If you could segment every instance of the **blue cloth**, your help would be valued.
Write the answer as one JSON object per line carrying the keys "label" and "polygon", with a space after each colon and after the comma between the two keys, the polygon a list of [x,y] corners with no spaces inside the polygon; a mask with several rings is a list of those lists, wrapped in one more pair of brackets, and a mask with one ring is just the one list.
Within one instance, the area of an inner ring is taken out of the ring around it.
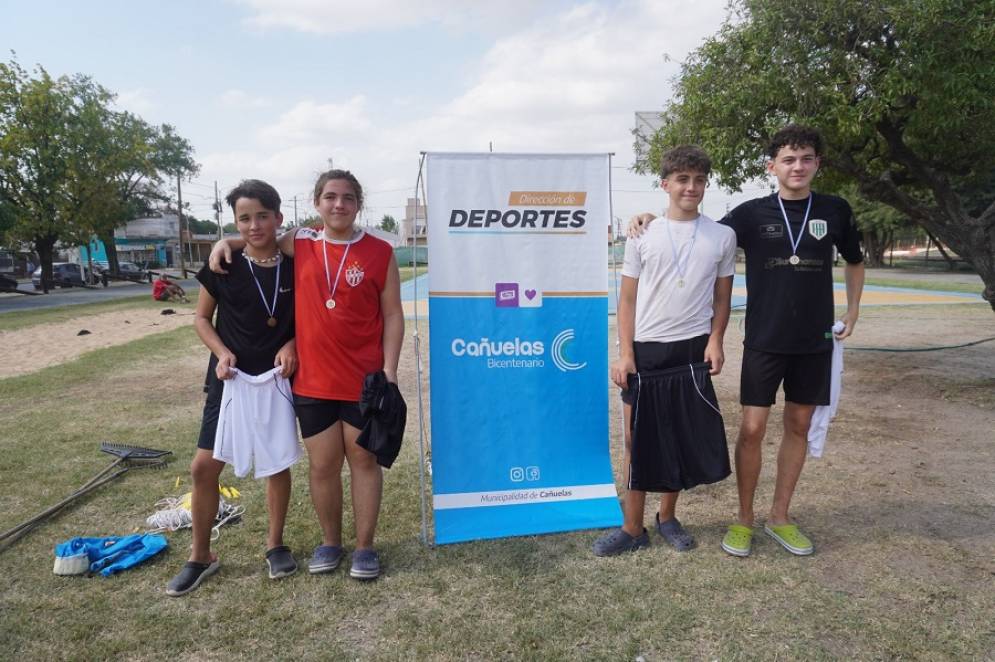
{"label": "blue cloth", "polygon": [[59,557],[70,557],[86,554],[90,562],[89,572],[98,572],[105,577],[120,571],[130,568],[159,553],[168,546],[168,541],[164,536],[157,534],[133,534],[128,536],[113,536],[101,538],[89,538],[77,537],[56,545],[55,554]]}

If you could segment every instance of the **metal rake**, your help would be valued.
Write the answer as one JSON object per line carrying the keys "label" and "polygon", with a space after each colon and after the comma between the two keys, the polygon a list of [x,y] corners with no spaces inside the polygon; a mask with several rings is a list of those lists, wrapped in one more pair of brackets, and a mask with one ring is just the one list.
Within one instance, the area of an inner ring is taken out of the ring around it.
{"label": "metal rake", "polygon": [[4,551],[41,522],[51,517],[73,502],[125,473],[131,468],[164,468],[173,451],[106,442],[102,442],[100,448],[102,452],[116,456],[116,459],[63,500],[8,530],[0,534],[0,552]]}

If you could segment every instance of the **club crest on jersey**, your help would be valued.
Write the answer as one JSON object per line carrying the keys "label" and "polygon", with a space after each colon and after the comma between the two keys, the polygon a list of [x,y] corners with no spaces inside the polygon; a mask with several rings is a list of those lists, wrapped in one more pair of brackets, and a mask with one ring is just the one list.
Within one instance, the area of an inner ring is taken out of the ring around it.
{"label": "club crest on jersey", "polygon": [[365,275],[365,273],[358,262],[354,262],[349,265],[345,271],[345,278],[347,283],[352,287],[356,287],[361,283]]}
{"label": "club crest on jersey", "polygon": [[826,220],[816,219],[809,219],[808,231],[811,236],[817,240],[823,239],[828,233],[828,224]]}

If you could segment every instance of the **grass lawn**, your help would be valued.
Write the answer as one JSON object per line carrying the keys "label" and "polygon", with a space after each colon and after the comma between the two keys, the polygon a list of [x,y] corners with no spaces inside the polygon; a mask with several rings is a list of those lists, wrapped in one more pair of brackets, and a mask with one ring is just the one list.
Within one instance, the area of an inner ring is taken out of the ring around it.
{"label": "grass lawn", "polygon": [[[40,527],[0,555],[0,648],[5,659],[533,659],[537,660],[792,659],[982,659],[992,654],[993,573],[955,544],[925,542],[918,527],[903,530],[887,525],[879,508],[894,501],[864,487],[887,453],[905,453],[901,448],[885,448],[875,419],[853,416],[842,422],[861,443],[838,444],[832,457],[807,470],[800,515],[816,527],[820,549],[812,558],[793,558],[759,535],[751,559],[729,558],[717,546],[735,504],[734,480],[698,489],[682,500],[686,520],[701,543],[694,552],[678,556],[654,539],[650,549],[620,558],[596,559],[589,553],[595,531],[424,548],[419,541],[417,434],[410,328],[402,356],[401,382],[411,411],[401,458],[387,474],[378,537],[386,574],[374,584],[352,581],[342,569],[324,577],[300,573],[278,582],[267,579],[263,557],[266,521],[263,483],[223,474],[222,483],[239,487],[247,512],[242,522],[225,527],[215,547],[222,560],[221,572],[188,597],[165,597],[164,586],[186,559],[190,531],[169,534],[170,549],[147,564],[108,579],[52,575],[52,546],[71,537],[125,534],[140,529],[158,499],[186,491],[203,398],[200,387],[207,354],[189,326],[87,354],[69,363],[0,382],[0,529],[7,529],[71,492],[113,459],[97,451],[102,440],[173,450],[176,460],[165,470],[133,470]],[[307,488],[306,460],[296,466],[286,538],[302,565],[320,539]],[[738,419],[727,382],[718,385],[732,439]],[[774,442],[769,440],[761,501],[769,503]],[[347,551],[353,534],[349,505],[344,519]],[[618,453],[618,421],[614,421],[613,453]],[[727,347],[742,340],[732,328]],[[991,453],[978,459],[991,466]]]}
{"label": "grass lawn", "polygon": [[418,276],[428,272],[428,268],[427,265],[419,265],[416,267],[399,265],[399,269],[401,282],[405,282],[414,278],[416,273]]}
{"label": "grass lawn", "polygon": [[[876,271],[867,271],[867,276],[865,280],[865,285],[871,285],[881,287],[887,287],[917,289],[935,291],[957,292],[974,294],[978,294],[985,288],[980,278],[976,278],[976,284],[949,281],[941,282],[925,280],[911,280],[901,278],[900,272],[893,277],[879,276]],[[844,282],[843,278],[837,278],[836,282]]]}

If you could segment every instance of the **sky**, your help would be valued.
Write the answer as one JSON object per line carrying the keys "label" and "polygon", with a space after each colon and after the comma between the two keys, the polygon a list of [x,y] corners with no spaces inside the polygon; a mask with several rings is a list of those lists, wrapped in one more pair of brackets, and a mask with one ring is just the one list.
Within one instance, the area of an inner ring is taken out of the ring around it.
{"label": "sky", "polygon": [[[588,2],[517,0],[366,0],[360,3],[331,0],[184,0],[162,3],[3,0],[0,41],[5,60],[12,49],[25,69],[39,64],[54,75],[83,73],[117,94],[116,105],[156,124],[168,123],[192,143],[201,172],[183,185],[183,198],[197,218],[212,219],[215,181],[222,196],[241,179],[252,177],[272,182],[283,196],[285,218],[302,217],[314,212],[309,192],[318,173],[331,165],[354,171],[367,192],[363,221],[376,224],[386,213],[402,219],[406,197],[413,197],[421,151],[512,152],[613,152],[614,215],[624,219],[639,211],[662,211],[667,201],[651,177],[632,173],[634,112],[661,110],[670,99],[672,83],[687,55],[718,31],[726,17],[725,0],[599,0]],[[707,193],[702,210],[716,219],[740,200],[770,192],[761,181],[732,196],[713,186]]]}

